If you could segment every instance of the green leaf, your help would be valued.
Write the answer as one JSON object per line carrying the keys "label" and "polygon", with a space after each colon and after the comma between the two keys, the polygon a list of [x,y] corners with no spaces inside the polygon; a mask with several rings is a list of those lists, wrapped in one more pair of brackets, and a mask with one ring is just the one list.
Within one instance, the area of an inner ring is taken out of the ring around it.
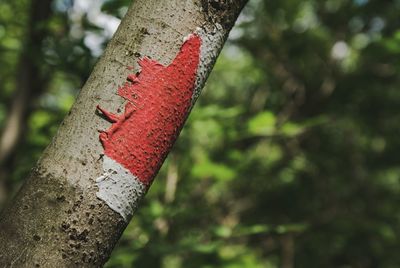
{"label": "green leaf", "polygon": [[192,174],[194,177],[201,178],[213,178],[217,180],[231,180],[235,177],[235,173],[233,169],[230,167],[223,164],[215,163],[211,162],[207,160],[197,165],[192,169]]}
{"label": "green leaf", "polygon": [[257,115],[249,120],[248,126],[248,130],[250,134],[256,135],[269,136],[274,134],[276,129],[275,126],[276,122],[276,118],[274,114],[268,110]]}

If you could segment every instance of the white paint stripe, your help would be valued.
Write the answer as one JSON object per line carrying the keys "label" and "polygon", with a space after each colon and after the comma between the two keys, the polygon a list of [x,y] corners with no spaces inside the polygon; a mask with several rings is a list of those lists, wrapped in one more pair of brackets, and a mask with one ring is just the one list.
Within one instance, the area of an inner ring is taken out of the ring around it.
{"label": "white paint stripe", "polygon": [[200,59],[196,77],[194,95],[193,93],[192,104],[193,105],[199,96],[206,80],[212,68],[210,68],[215,62],[225,42],[226,36],[226,32],[222,25],[215,23],[212,29],[197,28],[195,32],[197,34],[200,36],[202,41],[200,51]]}
{"label": "white paint stripe", "polygon": [[140,182],[138,178],[132,174],[124,167],[114,160],[105,155],[103,158],[103,175],[96,179],[96,184],[100,190],[96,194],[97,197],[102,200],[112,209],[118,213],[128,222],[138,206],[138,204],[146,192],[146,185]]}

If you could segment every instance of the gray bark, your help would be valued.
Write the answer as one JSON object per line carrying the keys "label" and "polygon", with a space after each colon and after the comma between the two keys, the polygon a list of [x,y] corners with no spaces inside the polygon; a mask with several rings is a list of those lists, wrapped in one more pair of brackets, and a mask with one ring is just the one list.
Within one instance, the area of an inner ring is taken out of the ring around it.
{"label": "gray bark", "polygon": [[[97,267],[104,264],[127,224],[121,216],[96,197],[95,179],[100,176],[103,150],[98,138],[98,129],[107,129],[109,124],[95,113],[95,106],[100,103],[108,111],[123,110],[123,99],[115,94],[117,87],[123,83],[130,72],[126,66],[133,66],[137,70],[137,57],[146,55],[164,64],[168,64],[178,52],[184,37],[200,28],[210,40],[203,40],[208,47],[200,60],[205,69],[197,84],[202,87],[227,36],[246,0],[189,0],[185,1],[171,0],[137,0],[129,9],[119,28],[78,96],[75,104],[60,126],[57,134],[42,156],[38,163],[13,201],[3,213],[0,222],[0,267]],[[215,34],[222,38],[214,39]]]}

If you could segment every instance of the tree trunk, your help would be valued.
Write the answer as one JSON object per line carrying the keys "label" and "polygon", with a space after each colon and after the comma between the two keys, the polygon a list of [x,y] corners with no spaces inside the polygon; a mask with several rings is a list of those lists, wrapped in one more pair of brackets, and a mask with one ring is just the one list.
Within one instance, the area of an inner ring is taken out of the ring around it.
{"label": "tree trunk", "polygon": [[[10,206],[4,211],[0,221],[0,267],[97,267],[104,264],[114,246],[148,188],[174,142],[215,61],[227,36],[246,0],[190,0],[186,1],[168,0],[137,0],[129,9],[119,28],[80,93],[73,107],[62,123],[56,136],[46,150]],[[99,136],[98,129],[105,130]],[[116,115],[105,110],[121,113]],[[96,113],[96,105],[101,106]],[[140,71],[140,75],[131,74]]]}

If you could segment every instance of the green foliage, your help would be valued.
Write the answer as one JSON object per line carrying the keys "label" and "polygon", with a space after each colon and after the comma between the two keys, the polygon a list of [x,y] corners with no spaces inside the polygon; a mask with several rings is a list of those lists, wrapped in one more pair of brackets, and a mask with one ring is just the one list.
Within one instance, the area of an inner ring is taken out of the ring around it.
{"label": "green foliage", "polygon": [[[399,199],[400,189],[400,168],[398,158],[400,143],[398,124],[400,120],[400,86],[399,71],[400,41],[399,2],[370,0],[339,1],[251,0],[241,16],[212,73],[205,89],[188,120],[179,139],[135,217],[125,232],[106,267],[277,267],[294,265],[298,267],[397,267],[400,262],[398,241],[400,237]],[[56,10],[48,25],[51,34],[45,44],[44,69],[53,70],[45,93],[30,114],[25,147],[19,153],[13,182],[16,186],[29,170],[56,130],[58,124],[71,105],[76,91],[85,80],[95,59],[84,41],[85,35],[73,35],[70,31],[72,23],[65,12],[68,8]],[[6,116],[8,102],[15,87],[18,56],[21,51],[26,22],[26,1],[0,2],[0,80],[0,129]],[[105,1],[102,10],[117,17],[122,17],[129,1],[110,1]],[[89,32],[102,32],[99,27],[91,25],[84,17],[78,26]],[[176,192],[165,186],[174,182],[177,175]]]}

